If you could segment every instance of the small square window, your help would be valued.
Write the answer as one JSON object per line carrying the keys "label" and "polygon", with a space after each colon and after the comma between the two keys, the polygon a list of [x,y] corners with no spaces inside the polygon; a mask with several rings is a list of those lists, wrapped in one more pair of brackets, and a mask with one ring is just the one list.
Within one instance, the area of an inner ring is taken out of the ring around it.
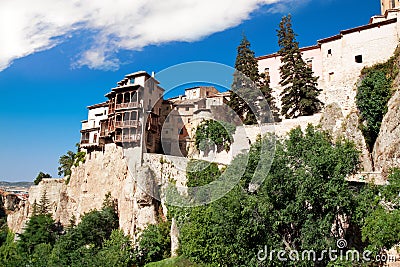
{"label": "small square window", "polygon": [[328,55],[332,55],[332,50],[330,49],[328,49]]}
{"label": "small square window", "polygon": [[363,61],[362,55],[358,55],[356,56],[355,57],[355,62],[358,63],[362,63]]}
{"label": "small square window", "polygon": [[312,69],[312,59],[308,59],[306,62],[307,67],[311,69]]}
{"label": "small square window", "polygon": [[189,107],[186,107],[185,110],[188,111],[189,111]]}

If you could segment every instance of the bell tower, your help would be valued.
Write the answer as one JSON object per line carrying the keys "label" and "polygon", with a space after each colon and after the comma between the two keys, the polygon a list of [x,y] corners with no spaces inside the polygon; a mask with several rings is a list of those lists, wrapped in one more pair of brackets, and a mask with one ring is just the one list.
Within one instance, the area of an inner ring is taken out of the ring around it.
{"label": "bell tower", "polygon": [[396,9],[400,8],[400,0],[380,0],[381,4],[381,14],[384,15],[387,10],[392,9]]}

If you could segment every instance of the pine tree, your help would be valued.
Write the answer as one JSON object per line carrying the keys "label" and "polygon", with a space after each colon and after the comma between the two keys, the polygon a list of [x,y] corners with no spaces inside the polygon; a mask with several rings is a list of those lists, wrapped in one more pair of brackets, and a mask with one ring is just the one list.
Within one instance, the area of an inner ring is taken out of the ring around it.
{"label": "pine tree", "polygon": [[244,35],[237,49],[237,55],[235,63],[235,70],[230,99],[228,104],[242,120],[246,124],[254,124],[258,122],[254,113],[258,108],[264,109],[262,107],[258,107],[254,104],[257,100],[258,92],[261,91],[271,108],[275,106],[268,80],[265,75],[258,72],[258,64],[254,52],[250,48],[250,43]]}
{"label": "pine tree", "polygon": [[32,207],[32,216],[34,216],[38,215],[38,205],[36,199],[35,199],[33,204]]}
{"label": "pine tree", "polygon": [[319,95],[322,90],[317,88],[317,83],[318,77],[314,77],[312,69],[306,65],[302,57],[298,42],[296,40],[296,35],[292,28],[291,15],[282,17],[277,34],[279,39],[278,44],[281,49],[277,52],[281,57],[282,66],[280,68],[281,79],[280,84],[284,88],[281,94],[282,107],[281,114],[287,118],[291,118],[299,116],[313,115],[315,113],[320,111],[323,104],[318,98]]}
{"label": "pine tree", "polygon": [[50,203],[48,198],[47,195],[47,191],[46,188],[43,192],[39,201],[38,208],[38,212],[40,215],[44,215],[49,213],[49,207]]}

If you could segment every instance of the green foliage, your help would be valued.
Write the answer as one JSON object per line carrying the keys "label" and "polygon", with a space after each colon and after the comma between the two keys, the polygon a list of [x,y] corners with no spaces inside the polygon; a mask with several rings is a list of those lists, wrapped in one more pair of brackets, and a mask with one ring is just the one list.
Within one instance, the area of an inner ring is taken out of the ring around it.
{"label": "green foliage", "polygon": [[8,231],[7,236],[5,241],[0,248],[0,266],[11,267],[19,266],[23,266],[24,261],[20,252],[18,248],[18,246],[16,242],[14,242],[15,236],[11,231]]}
{"label": "green foliage", "polygon": [[[254,103],[261,94],[264,96],[271,110],[276,111],[274,100],[272,94],[272,90],[269,86],[269,81],[265,74],[260,74],[258,71],[258,64],[254,52],[250,48],[250,43],[244,35],[237,49],[237,55],[235,65],[235,70],[231,92],[230,100],[228,104],[239,118],[246,124],[256,124],[257,120],[254,112],[258,109]],[[258,107],[262,110],[265,110],[265,107]]]}
{"label": "green foliage", "polygon": [[216,163],[200,160],[191,159],[188,163],[186,171],[187,173],[187,186],[189,187],[202,186],[210,183],[216,179],[221,173]]}
{"label": "green foliage", "polygon": [[191,262],[187,259],[183,257],[179,256],[181,257],[170,258],[157,262],[149,263],[144,266],[145,267],[192,267],[200,267],[204,265],[199,265]]}
{"label": "green foliage", "polygon": [[[118,216],[114,207],[108,206],[104,206],[101,211],[93,210],[83,216],[81,221],[76,227],[70,227],[68,232],[59,238],[52,251],[51,257],[51,263],[58,266],[76,265],[81,266],[83,261],[90,266],[95,266],[95,255],[102,249],[104,240],[106,240],[110,238],[112,231],[118,228]],[[109,202],[106,197],[105,202]]]}
{"label": "green foliage", "polygon": [[363,241],[368,241],[370,245],[367,247],[372,251],[379,253],[382,249],[389,249],[400,241],[400,209],[389,211],[381,207],[377,209],[371,214],[366,218],[365,224],[362,229],[362,235]]}
{"label": "green foliage", "polygon": [[[53,220],[49,214],[41,214],[38,212],[30,218],[24,231],[16,242],[14,240],[14,234],[8,232],[6,241],[0,248],[0,266],[35,266],[39,267],[46,266],[93,266],[97,267],[108,266],[128,267],[135,266],[135,260],[134,249],[129,236],[125,236],[121,230],[118,230],[118,217],[116,212],[115,203],[110,194],[107,194],[101,211],[92,211],[84,215],[81,222],[76,226],[67,228],[67,232],[62,231],[61,227]],[[60,233],[65,233],[61,237]]]}
{"label": "green foliage", "polygon": [[68,184],[71,173],[71,169],[74,165],[75,167],[79,166],[80,162],[84,163],[85,159],[86,153],[82,151],[80,151],[79,146],[79,144],[76,144],[78,150],[76,153],[72,151],[67,151],[67,153],[59,158],[59,162],[60,166],[58,168],[58,174],[59,176],[64,175],[62,176],[67,177],[67,184]]}
{"label": "green foliage", "polygon": [[67,151],[67,153],[66,154],[61,156],[59,160],[60,167],[59,165],[58,170],[58,174],[59,176],[64,175],[62,176],[66,177],[71,175],[71,168],[73,165],[75,161],[75,153],[71,151]]}
{"label": "green foliage", "polygon": [[46,173],[40,172],[35,179],[34,182],[35,185],[38,185],[43,178],[51,178],[51,175]]}
{"label": "green foliage", "polygon": [[84,163],[85,161],[86,153],[82,151],[78,151],[75,155],[75,159],[74,166],[77,167],[79,166],[80,162]]}
{"label": "green foliage", "polygon": [[29,254],[33,254],[36,246],[40,244],[47,244],[54,245],[56,240],[58,231],[55,222],[52,218],[50,214],[40,214],[36,215],[33,215],[29,220],[25,228],[23,233],[19,235],[19,240],[18,245],[22,252]]}
{"label": "green foliage", "polygon": [[400,169],[393,169],[388,178],[389,184],[378,188],[374,193],[375,202],[379,202],[380,205],[376,205],[374,209],[370,209],[370,213],[366,215],[366,217],[362,225],[362,237],[363,241],[368,241],[369,246],[367,247],[372,251],[378,253],[385,249],[389,249],[400,241]]}
{"label": "green foliage", "polygon": [[387,111],[387,103],[391,95],[391,90],[392,78],[379,68],[374,70],[374,68],[370,70],[364,70],[365,75],[360,85],[357,90],[356,100],[356,104],[360,112],[360,118],[361,122],[360,127],[370,151],[372,151],[375,141],[378,136],[383,118]]}
{"label": "green foliage", "polygon": [[222,151],[222,149],[229,151],[231,143],[233,142],[233,135],[236,129],[234,125],[226,122],[213,120],[206,120],[199,125],[196,130],[195,137],[195,145],[198,150],[205,151],[209,151],[215,144],[217,147],[217,151]]}
{"label": "green foliage", "polygon": [[[48,214],[49,210],[49,206],[50,204],[49,200],[47,196],[47,190],[45,189],[42,193],[41,198],[37,207],[37,213],[43,215]],[[35,207],[34,210],[35,212]],[[36,202],[36,199],[35,200]],[[35,206],[35,203],[34,204]]]}
{"label": "green foliage", "polygon": [[141,234],[139,238],[139,250],[137,254],[138,256],[138,262],[142,265],[152,262],[159,261],[170,257],[171,247],[170,230],[171,224],[167,221],[165,222],[160,222],[156,225],[149,225]]}
{"label": "green foliage", "polygon": [[[310,125],[304,133],[298,128],[291,131],[287,140],[278,142],[275,159],[269,173],[256,173],[265,176],[264,184],[254,193],[247,190],[248,184],[256,169],[257,163],[263,153],[270,152],[261,150],[258,143],[253,145],[249,152],[249,166],[243,176],[241,183],[222,198],[205,206],[190,208],[175,208],[172,212],[177,219],[180,230],[180,248],[182,255],[194,262],[209,264],[211,266],[261,266],[257,259],[257,252],[265,247],[276,249],[295,249],[299,250],[312,249],[318,252],[334,245],[341,229],[331,227],[337,217],[352,214],[352,194],[344,177],[357,170],[359,153],[353,144],[345,140],[337,140],[334,144],[327,134],[318,132]],[[201,181],[210,182],[214,175],[213,171],[201,173]],[[241,165],[247,158],[239,156],[233,160],[232,165]],[[306,266],[311,263],[286,262],[284,266]],[[276,259],[271,262],[265,262],[266,266],[280,266],[284,264]],[[188,173],[189,183],[196,184],[196,177],[191,178]]]}
{"label": "green foliage", "polygon": [[278,53],[281,57],[282,66],[280,68],[281,79],[280,84],[284,88],[281,95],[282,107],[281,114],[287,118],[293,118],[299,116],[313,115],[321,110],[323,103],[317,98],[322,90],[317,88],[317,83],[318,77],[315,77],[311,68],[307,66],[303,59],[298,43],[296,40],[296,35],[292,29],[291,16],[289,15],[283,17],[280,23],[277,33],[279,39],[278,42],[280,49]]}
{"label": "green foliage", "polygon": [[125,236],[122,230],[116,229],[112,231],[110,238],[104,241],[103,248],[98,252],[96,256],[96,260],[97,266],[104,266],[125,267],[129,267],[133,266],[134,261],[133,260],[133,246],[131,241],[128,236]]}

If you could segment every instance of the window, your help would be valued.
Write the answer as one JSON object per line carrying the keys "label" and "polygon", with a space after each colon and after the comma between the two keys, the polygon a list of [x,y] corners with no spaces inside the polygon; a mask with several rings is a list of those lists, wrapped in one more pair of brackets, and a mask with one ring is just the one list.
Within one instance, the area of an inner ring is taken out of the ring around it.
{"label": "window", "polygon": [[330,72],[329,75],[329,81],[333,81],[334,73],[335,72]]}
{"label": "window", "polygon": [[135,78],[130,78],[130,84],[134,84],[135,82]]}
{"label": "window", "polygon": [[332,55],[332,50],[330,49],[328,49],[328,55]]}
{"label": "window", "polygon": [[187,107],[186,106],[185,111],[189,111],[189,107]]}
{"label": "window", "polygon": [[182,128],[178,130],[179,135],[183,135],[184,131],[183,132],[183,128]]}
{"label": "window", "polygon": [[190,123],[191,119],[189,117],[188,119],[188,123]]}
{"label": "window", "polygon": [[355,57],[355,62],[358,63],[362,63],[363,62],[362,55],[358,55],[356,56]]}
{"label": "window", "polygon": [[264,71],[266,81],[267,80],[271,79],[270,78],[270,69],[269,68],[265,68]]}
{"label": "window", "polygon": [[391,8],[395,8],[395,0],[391,0]]}
{"label": "window", "polygon": [[306,60],[307,68],[308,66],[311,70],[312,68],[312,59],[308,59]]}

